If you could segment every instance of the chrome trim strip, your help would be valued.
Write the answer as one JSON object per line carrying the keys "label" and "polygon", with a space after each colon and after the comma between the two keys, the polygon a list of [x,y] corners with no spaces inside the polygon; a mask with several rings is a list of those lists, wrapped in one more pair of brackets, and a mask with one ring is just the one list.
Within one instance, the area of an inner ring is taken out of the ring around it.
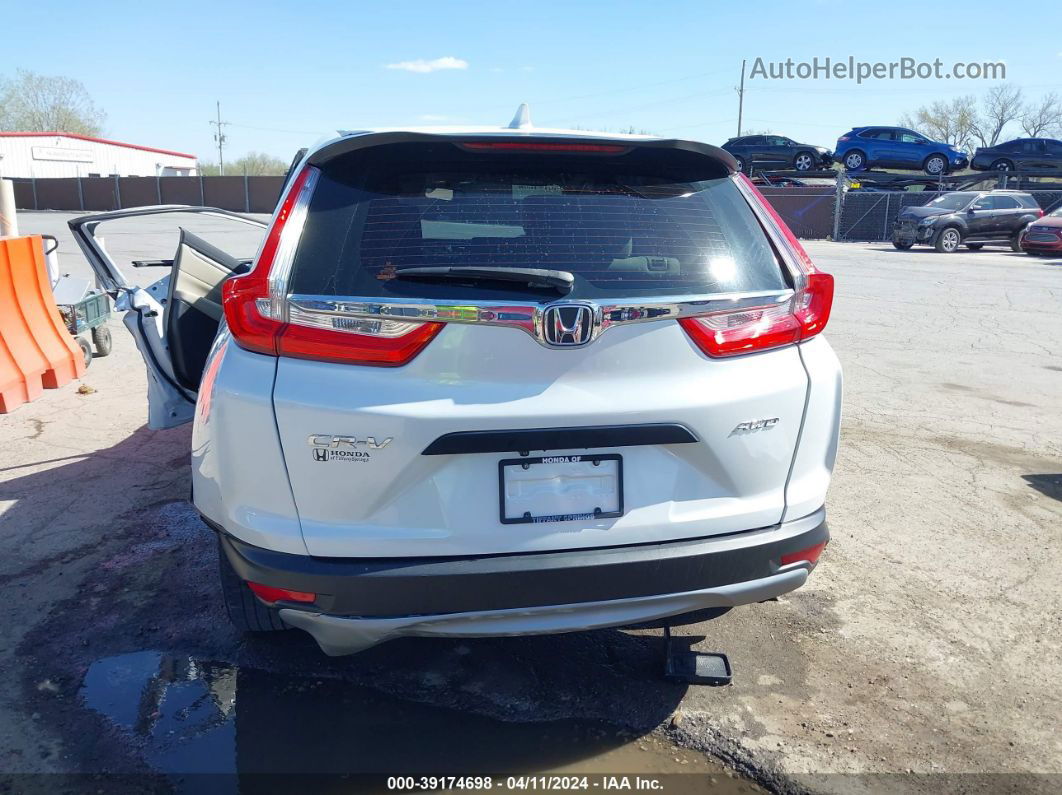
{"label": "chrome trim strip", "polygon": [[273,319],[286,323],[287,317],[287,288],[291,270],[308,212],[308,207],[319,178],[320,170],[316,168],[309,168],[307,176],[293,205],[289,216],[284,225],[268,277],[268,286],[270,301],[270,314]]}
{"label": "chrome trim strip", "polygon": [[677,296],[667,301],[655,301],[636,298],[623,298],[604,303],[580,299],[573,301],[563,300],[544,304],[536,302],[510,302],[503,304],[487,301],[464,301],[459,304],[428,301],[417,298],[388,298],[345,297],[295,294],[288,296],[288,304],[304,317],[312,316],[386,318],[425,322],[430,321],[520,328],[546,347],[555,347],[546,342],[542,324],[543,313],[549,306],[577,304],[590,305],[595,311],[590,339],[591,343],[607,329],[615,326],[703,315],[713,312],[779,304],[789,301],[795,294],[792,289],[710,295],[693,295]]}

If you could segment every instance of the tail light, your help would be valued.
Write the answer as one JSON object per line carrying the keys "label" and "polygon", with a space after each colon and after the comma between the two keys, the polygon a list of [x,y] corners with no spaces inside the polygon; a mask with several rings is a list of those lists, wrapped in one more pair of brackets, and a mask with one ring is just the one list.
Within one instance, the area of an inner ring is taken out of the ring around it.
{"label": "tail light", "polygon": [[258,353],[341,363],[381,366],[401,366],[412,360],[441,330],[443,324],[370,319],[333,318],[323,322],[318,316],[311,323],[308,316],[289,309],[287,298],[288,278],[319,172],[316,168],[306,166],[294,180],[275,217],[252,269],[246,274],[228,279],[223,287],[223,308],[233,338],[240,347]]}
{"label": "tail light", "polygon": [[834,292],[834,276],[817,270],[802,245],[770,204],[745,175],[739,175],[739,183],[750,202],[755,204],[760,211],[761,221],[774,227],[785,243],[783,256],[789,256],[803,272],[803,285],[790,297],[784,301],[724,310],[680,319],[679,323],[703,352],[711,357],[725,357],[775,348],[809,339],[823,330],[829,320]]}
{"label": "tail light", "polygon": [[842,136],[837,140],[840,142],[845,142],[851,139],[850,138],[849,136]]}

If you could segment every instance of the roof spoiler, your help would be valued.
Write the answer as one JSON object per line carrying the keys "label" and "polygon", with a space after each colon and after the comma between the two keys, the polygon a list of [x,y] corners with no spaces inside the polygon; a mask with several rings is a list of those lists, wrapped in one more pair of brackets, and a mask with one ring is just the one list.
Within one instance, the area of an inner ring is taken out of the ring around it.
{"label": "roof spoiler", "polygon": [[681,150],[701,155],[722,165],[731,174],[738,172],[737,163],[732,155],[719,147],[701,142],[678,139],[633,139],[605,135],[568,134],[557,132],[544,132],[528,128],[521,130],[503,128],[497,131],[459,133],[455,132],[391,131],[357,133],[329,141],[310,154],[306,162],[311,165],[322,166],[343,155],[362,149],[390,144],[419,142],[428,143],[446,142],[457,143],[480,142],[503,142],[526,143],[532,140],[612,145],[621,144],[632,148]]}

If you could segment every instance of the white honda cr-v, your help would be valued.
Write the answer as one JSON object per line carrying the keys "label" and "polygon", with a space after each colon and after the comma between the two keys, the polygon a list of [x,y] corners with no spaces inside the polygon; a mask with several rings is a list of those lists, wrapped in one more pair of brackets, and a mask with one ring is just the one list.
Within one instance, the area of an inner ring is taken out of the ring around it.
{"label": "white honda cr-v", "polygon": [[[828,539],[824,503],[837,447],[841,399],[840,365],[823,336],[833,298],[833,278],[815,269],[801,246],[724,150],[692,141],[531,128],[521,114],[510,128],[393,130],[342,134],[308,152],[294,165],[254,262],[241,261],[183,230],[170,276],[149,288],[131,287],[94,235],[99,222],[121,217],[188,211],[185,207],[142,208],[75,219],[70,226],[102,283],[116,298],[149,368],[150,425],[165,428],[192,419],[193,503],[218,537],[223,597],[234,624],[247,631],[304,628],[328,654],[352,653],[398,636],[481,636],[560,632],[658,622],[768,599],[802,586]],[[255,222],[224,211],[199,208],[197,212]]]}

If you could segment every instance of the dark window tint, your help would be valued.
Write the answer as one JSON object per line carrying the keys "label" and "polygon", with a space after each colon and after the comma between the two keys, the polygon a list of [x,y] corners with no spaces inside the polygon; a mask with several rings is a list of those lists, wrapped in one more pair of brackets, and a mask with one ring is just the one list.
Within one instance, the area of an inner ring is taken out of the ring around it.
{"label": "dark window tint", "polygon": [[964,208],[975,198],[977,194],[970,192],[955,192],[937,196],[930,201],[927,206],[944,209],[952,210],[956,210]]}
{"label": "dark window tint", "polygon": [[1047,153],[1056,156],[1062,156],[1062,142],[1054,140],[1049,140],[1045,142]]}
{"label": "dark window tint", "polygon": [[749,136],[744,139],[745,145],[750,146],[761,146],[765,145],[765,136]]}
{"label": "dark window tint", "polygon": [[1018,202],[1014,197],[1006,196],[993,196],[993,209],[1015,209],[1020,206]]}
{"label": "dark window tint", "polygon": [[317,185],[294,263],[291,288],[294,293],[375,297],[412,296],[428,298],[528,296],[498,282],[470,286],[393,278],[399,268],[432,266],[529,267],[571,271],[577,278],[573,296],[676,295],[785,288],[785,282],[771,246],[736,185],[714,160],[680,150],[638,150],[619,156],[469,154],[453,144],[392,144],[362,151],[326,168]]}
{"label": "dark window tint", "polygon": [[1022,142],[1018,140],[1011,141],[1001,144],[996,147],[997,151],[1005,153],[1016,153],[1021,151],[1022,147]]}

